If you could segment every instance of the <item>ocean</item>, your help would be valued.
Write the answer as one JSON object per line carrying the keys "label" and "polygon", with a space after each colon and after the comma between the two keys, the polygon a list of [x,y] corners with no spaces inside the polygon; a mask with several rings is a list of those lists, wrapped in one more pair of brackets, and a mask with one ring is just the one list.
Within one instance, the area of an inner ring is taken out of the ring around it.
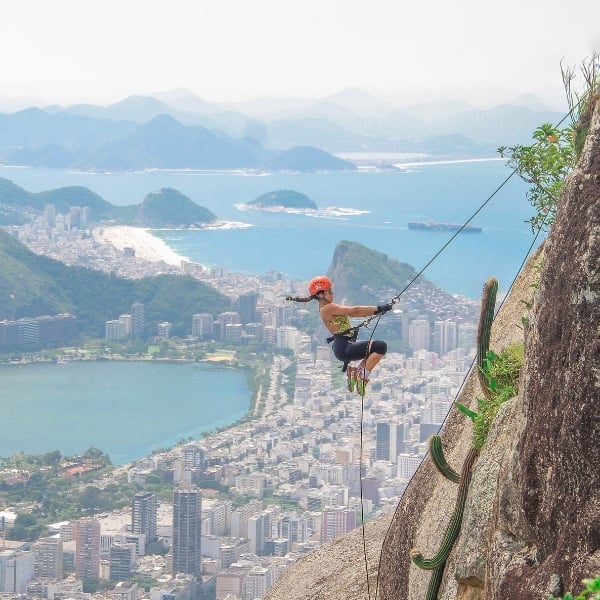
{"label": "ocean", "polygon": [[[204,265],[250,274],[263,274],[271,271],[280,272],[287,278],[306,280],[328,269],[337,242],[344,240],[354,241],[421,270],[436,256],[423,275],[450,293],[478,299],[484,280],[493,275],[499,280],[501,292],[508,290],[534,240],[528,221],[534,211],[525,197],[527,186],[515,175],[502,185],[511,172],[502,160],[469,161],[410,165],[398,171],[319,173],[259,173],[175,171],[151,171],[124,173],[86,173],[64,170],[0,167],[0,175],[33,192],[71,185],[84,185],[115,205],[140,204],[147,194],[165,187],[175,188],[214,213],[221,220],[238,225],[228,227],[190,231],[175,230],[154,232],[179,254]],[[337,207],[348,211],[322,211],[317,215],[294,214],[241,210],[240,206],[268,191],[290,189],[306,194],[322,209]],[[476,212],[471,224],[483,227],[482,233],[462,233],[444,248],[454,234],[447,232],[408,230],[408,221],[423,220],[464,223]]]}

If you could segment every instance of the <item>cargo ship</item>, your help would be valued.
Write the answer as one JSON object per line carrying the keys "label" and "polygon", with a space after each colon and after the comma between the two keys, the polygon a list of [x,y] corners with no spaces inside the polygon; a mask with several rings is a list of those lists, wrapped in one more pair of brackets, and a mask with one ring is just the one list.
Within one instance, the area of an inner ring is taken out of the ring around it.
{"label": "cargo ship", "polygon": [[480,227],[468,224],[466,225],[454,223],[438,222],[429,220],[427,221],[418,221],[408,222],[408,228],[414,230],[439,231],[451,231],[456,232],[462,228],[462,231],[469,233],[478,233],[482,232],[482,228]]}

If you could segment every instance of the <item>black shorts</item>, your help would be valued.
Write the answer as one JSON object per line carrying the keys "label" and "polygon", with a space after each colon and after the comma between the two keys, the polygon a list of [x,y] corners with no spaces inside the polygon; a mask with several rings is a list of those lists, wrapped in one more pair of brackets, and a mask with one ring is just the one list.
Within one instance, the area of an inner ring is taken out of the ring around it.
{"label": "black shorts", "polygon": [[368,356],[370,341],[366,340],[362,341],[352,341],[349,337],[340,335],[335,335],[332,348],[335,357],[340,361],[344,363],[363,359]]}

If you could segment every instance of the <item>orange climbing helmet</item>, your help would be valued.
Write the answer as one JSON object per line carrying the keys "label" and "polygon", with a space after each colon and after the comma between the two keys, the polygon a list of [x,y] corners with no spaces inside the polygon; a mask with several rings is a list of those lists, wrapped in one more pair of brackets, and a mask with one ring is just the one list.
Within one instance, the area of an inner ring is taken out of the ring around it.
{"label": "orange climbing helmet", "polygon": [[310,280],[308,288],[310,296],[314,296],[323,291],[330,291],[333,286],[332,281],[326,276],[316,276]]}

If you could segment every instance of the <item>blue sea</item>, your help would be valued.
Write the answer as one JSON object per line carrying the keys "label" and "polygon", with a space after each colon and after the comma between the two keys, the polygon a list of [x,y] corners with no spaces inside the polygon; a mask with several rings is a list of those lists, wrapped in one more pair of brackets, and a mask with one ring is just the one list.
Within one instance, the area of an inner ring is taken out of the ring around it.
{"label": "blue sea", "polygon": [[[195,262],[247,274],[260,274],[276,270],[288,278],[305,279],[327,271],[338,241],[350,240],[409,264],[419,271],[435,258],[423,275],[450,293],[479,298],[484,280],[493,275],[499,280],[501,291],[506,291],[521,267],[534,240],[528,221],[534,212],[526,198],[527,185],[515,175],[504,183],[511,173],[502,159],[410,165],[397,171],[320,173],[259,173],[174,171],[151,171],[124,173],[83,173],[64,170],[0,167],[0,175],[33,192],[71,185],[84,185],[115,205],[140,204],[147,194],[168,187],[174,188],[210,210],[221,220],[246,225],[206,230],[154,232],[180,254]],[[255,199],[263,193],[280,189],[289,189],[304,193],[322,209],[333,207],[349,211],[324,211],[320,216],[240,210],[239,206]],[[453,233],[408,230],[408,221],[423,220],[464,223],[475,214],[470,224],[482,227],[483,233],[462,233],[448,243]]]}
{"label": "blue sea", "polygon": [[[48,169],[0,167],[0,174],[33,193],[73,185],[85,186],[115,205],[140,204],[148,193],[167,187],[175,188],[231,226],[195,231],[156,231],[176,252],[197,263],[249,274],[281,272],[285,277],[304,280],[328,270],[336,244],[343,240],[355,241],[424,272],[424,276],[450,293],[479,298],[484,281],[492,275],[499,279],[501,293],[507,291],[535,242],[528,222],[533,210],[526,199],[527,186],[499,160],[410,165],[397,171],[299,174],[295,173],[172,172],[90,173]],[[36,453],[58,449],[67,454],[83,451],[93,444],[109,454],[118,465],[200,432],[234,422],[247,411],[251,393],[241,373],[194,370],[190,365],[155,365],[108,363],[0,367],[0,419],[3,433],[0,437],[0,457],[21,451]],[[306,194],[323,210],[311,215],[240,210],[240,206],[271,190],[290,189]],[[463,223],[475,215],[470,223],[483,228],[482,233],[462,233],[452,240],[453,233],[408,230],[408,221],[423,220]]]}

